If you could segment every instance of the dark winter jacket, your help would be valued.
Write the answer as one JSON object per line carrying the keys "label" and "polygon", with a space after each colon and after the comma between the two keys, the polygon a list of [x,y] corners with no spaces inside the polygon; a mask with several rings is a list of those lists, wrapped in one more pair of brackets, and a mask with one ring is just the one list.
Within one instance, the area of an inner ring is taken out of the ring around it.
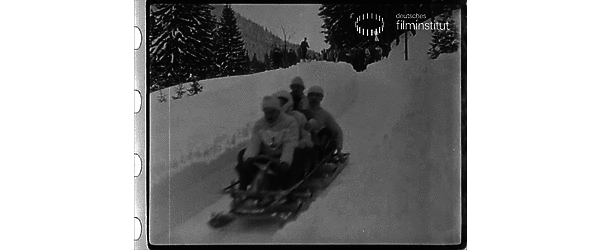
{"label": "dark winter jacket", "polygon": [[301,46],[300,44],[302,51],[307,51],[307,48],[310,48],[307,42],[308,41],[302,41]]}
{"label": "dark winter jacket", "polygon": [[304,110],[308,109],[308,101],[306,95],[302,95],[300,99],[295,99],[298,97],[294,97],[294,104],[292,108],[294,110],[302,112]]}

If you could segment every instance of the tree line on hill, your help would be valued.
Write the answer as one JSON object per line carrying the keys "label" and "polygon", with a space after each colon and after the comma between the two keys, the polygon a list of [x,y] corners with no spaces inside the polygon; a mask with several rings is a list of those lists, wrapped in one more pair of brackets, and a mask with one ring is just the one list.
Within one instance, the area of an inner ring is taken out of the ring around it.
{"label": "tree line on hill", "polygon": [[[148,19],[149,34],[149,88],[151,92],[177,85],[173,99],[179,99],[186,93],[192,95],[202,92],[203,88],[198,81],[213,78],[249,74],[293,66],[299,62],[299,51],[295,51],[286,41],[283,46],[271,42],[271,49],[262,55],[248,54],[233,10],[230,5],[224,5],[219,21],[211,12],[215,7],[207,4],[152,4],[150,10],[150,15]],[[356,71],[365,70],[367,65],[388,56],[393,41],[398,42],[401,35],[413,35],[418,31],[396,29],[397,13],[427,13],[427,18],[414,19],[412,22],[423,22],[428,18],[433,17],[439,22],[449,22],[451,29],[446,31],[434,31],[428,54],[433,59],[444,53],[452,53],[458,50],[459,46],[458,28],[452,19],[452,11],[461,7],[456,1],[437,0],[435,4],[396,4],[374,5],[344,4],[323,4],[318,11],[324,22],[322,26],[326,42],[330,47],[316,54],[309,54],[307,59],[351,63]],[[385,29],[376,38],[357,33],[354,24],[356,17],[366,13],[377,13],[384,18]],[[166,96],[161,92],[158,100],[166,101]],[[185,90],[182,83],[192,82]],[[408,50],[406,54],[408,60]]]}

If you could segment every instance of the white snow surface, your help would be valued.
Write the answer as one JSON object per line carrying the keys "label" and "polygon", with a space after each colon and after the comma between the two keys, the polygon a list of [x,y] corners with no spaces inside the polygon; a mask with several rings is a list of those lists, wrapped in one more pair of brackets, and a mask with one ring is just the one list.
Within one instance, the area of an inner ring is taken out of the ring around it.
{"label": "white snow surface", "polygon": [[[232,164],[217,167],[187,184],[173,189],[170,182],[168,196],[176,194],[185,197],[181,202],[165,196],[161,206],[151,204],[151,242],[155,244],[168,243],[190,244],[197,243],[355,243],[457,244],[461,241],[460,104],[460,52],[442,55],[434,61],[427,56],[431,32],[420,30],[415,37],[409,37],[409,61],[404,60],[404,40],[390,52],[389,57],[368,66],[367,70],[357,73],[347,63],[319,62],[302,63],[293,67],[244,76],[220,78],[203,81],[204,93],[162,103],[157,102],[157,93],[152,93],[150,114],[151,124],[150,158],[151,188],[169,182],[171,176],[198,166],[197,162],[210,162],[220,154],[246,141],[251,124],[261,116],[260,103],[261,97],[283,89],[288,90],[291,79],[299,75],[304,79],[306,86],[320,85],[326,90],[323,106],[333,114],[344,131],[345,150],[351,153],[349,165],[328,188],[297,219],[278,230],[277,223],[235,222],[220,230],[211,229],[207,224],[210,213],[228,209],[230,197],[217,193],[235,177]],[[162,93],[174,95],[176,86]]]}

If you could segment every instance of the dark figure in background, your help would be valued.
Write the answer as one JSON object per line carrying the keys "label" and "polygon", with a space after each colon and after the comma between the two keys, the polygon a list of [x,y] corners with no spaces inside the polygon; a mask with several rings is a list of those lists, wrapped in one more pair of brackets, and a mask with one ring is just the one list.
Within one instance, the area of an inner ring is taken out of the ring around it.
{"label": "dark figure in background", "polygon": [[281,67],[282,65],[282,54],[279,48],[275,48],[273,52],[272,59],[273,57],[273,63],[274,69],[277,69]]}
{"label": "dark figure in background", "polygon": [[380,61],[382,58],[382,50],[380,46],[376,46],[374,49],[374,56],[375,54],[374,59],[376,61]]}
{"label": "dark figure in background", "polygon": [[385,45],[381,48],[382,50],[382,58],[387,58],[391,50],[391,49],[389,45]]}
{"label": "dark figure in background", "polygon": [[290,66],[295,65],[298,61],[297,55],[296,54],[293,49],[289,49],[288,52],[287,56],[288,58],[288,65]]}
{"label": "dark figure in background", "polygon": [[349,58],[349,53],[344,49],[340,49],[342,50],[338,51],[338,62],[347,62],[347,58]]}
{"label": "dark figure in background", "polygon": [[351,50],[349,63],[352,65],[354,70],[358,72],[359,72],[363,71],[362,67],[363,67],[364,60],[362,56],[361,58],[361,51],[364,55],[364,50],[363,50],[359,48],[352,48]]}
{"label": "dark figure in background", "polygon": [[336,62],[337,62],[338,58],[337,52],[335,50],[331,49],[328,54],[329,61]]}
{"label": "dark figure in background", "polygon": [[365,50],[361,48],[356,48],[358,49],[355,49],[354,67],[357,72],[360,72],[365,70],[366,69],[365,60]]}
{"label": "dark figure in background", "polygon": [[307,41],[307,40],[306,36],[303,41],[302,41],[300,46],[301,50],[301,59],[304,61],[306,61],[307,57],[306,58],[308,48],[310,48]]}

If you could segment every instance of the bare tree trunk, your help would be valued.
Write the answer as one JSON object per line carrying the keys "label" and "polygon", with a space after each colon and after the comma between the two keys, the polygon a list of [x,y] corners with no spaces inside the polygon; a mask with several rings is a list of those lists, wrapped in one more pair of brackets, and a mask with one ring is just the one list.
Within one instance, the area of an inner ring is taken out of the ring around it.
{"label": "bare tree trunk", "polygon": [[284,67],[287,67],[288,65],[288,56],[287,43],[290,38],[291,40],[291,37],[295,36],[296,32],[295,30],[291,30],[291,34],[288,36],[284,27],[282,25],[281,27],[282,31],[284,40],[284,49],[283,58],[284,64],[283,62]]}
{"label": "bare tree trunk", "polygon": [[287,67],[287,39],[286,32],[283,26],[282,25],[282,30],[284,38],[284,48],[283,52],[284,52],[282,56],[283,56],[283,66],[286,67]]}

